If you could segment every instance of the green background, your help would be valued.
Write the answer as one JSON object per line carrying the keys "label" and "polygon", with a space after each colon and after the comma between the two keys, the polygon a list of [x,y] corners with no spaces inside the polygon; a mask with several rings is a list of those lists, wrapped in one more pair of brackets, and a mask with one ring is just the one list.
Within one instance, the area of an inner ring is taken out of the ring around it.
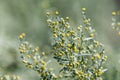
{"label": "green background", "polygon": [[[7,74],[16,74],[20,76],[22,80],[36,80],[40,79],[36,72],[26,68],[20,61],[18,48],[19,44],[18,35],[23,32],[27,33],[27,37],[26,38],[35,46],[39,46],[41,51],[49,51],[51,42],[50,40],[50,36],[49,35],[50,31],[47,25],[46,19],[46,12],[49,11],[54,11],[58,10],[59,11],[61,16],[64,17],[69,16],[71,21],[74,26],[74,27],[82,23],[81,20],[81,10],[82,6],[87,8],[87,16],[92,19],[91,20],[93,28],[95,28],[97,33],[96,39],[101,42],[105,45],[106,55],[108,56],[108,60],[104,66],[109,70],[103,74],[103,79],[106,80],[120,80],[120,41],[120,37],[115,30],[112,29],[111,24],[111,17],[112,19],[111,12],[114,11],[119,10],[120,8],[118,5],[120,5],[120,2],[116,1],[118,0],[0,0],[0,75]],[[57,62],[52,59],[54,63],[49,63],[52,68],[56,63]],[[47,58],[51,59],[52,57],[53,56],[51,56]],[[52,54],[48,54],[48,56],[50,55]],[[56,68],[57,70],[57,67],[53,67]]]}

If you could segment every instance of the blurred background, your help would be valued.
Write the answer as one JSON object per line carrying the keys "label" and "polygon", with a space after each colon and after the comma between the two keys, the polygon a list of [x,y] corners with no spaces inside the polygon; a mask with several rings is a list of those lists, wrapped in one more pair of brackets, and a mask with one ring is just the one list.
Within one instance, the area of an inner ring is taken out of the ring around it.
{"label": "blurred background", "polygon": [[[35,46],[39,46],[41,51],[49,51],[51,43],[50,40],[49,33],[50,31],[47,25],[46,20],[46,12],[49,11],[54,11],[58,10],[59,11],[61,16],[66,17],[64,16],[69,16],[73,25],[76,26],[80,24],[81,23],[80,18],[81,20],[81,8],[86,6],[87,10],[87,16],[91,18],[92,26],[96,29],[97,35],[96,37],[98,41],[102,42],[105,46],[106,54],[108,56],[108,60],[104,66],[109,69],[108,70],[103,76],[103,80],[120,80],[120,37],[115,30],[112,29],[111,24],[111,19],[112,17],[110,12],[115,11],[120,9],[120,1],[118,0],[0,0],[0,75],[5,74],[15,74],[20,76],[22,80],[36,80],[40,79],[36,72],[26,68],[20,61],[18,47],[19,42],[18,39],[18,35],[23,32],[27,33],[27,37],[26,38]],[[53,61],[55,62],[49,65],[53,67],[57,61]],[[53,58],[50,56],[49,59]],[[48,54],[48,56],[51,55],[52,54]]]}

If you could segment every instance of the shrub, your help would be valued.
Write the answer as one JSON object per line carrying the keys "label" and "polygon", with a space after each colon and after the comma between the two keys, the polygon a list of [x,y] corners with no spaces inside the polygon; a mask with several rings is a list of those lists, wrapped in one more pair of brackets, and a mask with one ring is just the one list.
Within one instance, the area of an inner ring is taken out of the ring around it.
{"label": "shrub", "polygon": [[112,28],[116,30],[118,33],[119,36],[120,34],[120,26],[119,17],[118,16],[120,15],[120,11],[113,11],[112,14]]}
{"label": "shrub", "polygon": [[81,23],[83,23],[76,28],[72,27],[69,22],[70,22],[69,17],[64,18],[60,17],[59,16],[59,12],[57,11],[54,13],[47,12],[47,22],[49,27],[51,31],[52,39],[52,46],[51,44],[52,49],[49,53],[53,54],[53,58],[57,61],[61,67],[63,68],[59,69],[59,74],[54,73],[53,69],[51,68],[47,68],[48,65],[50,61],[46,61],[45,56],[46,53],[44,52],[38,53],[39,49],[39,47],[35,47],[35,49],[25,38],[25,33],[22,33],[19,37],[20,44],[19,49],[21,56],[22,61],[26,67],[27,67],[34,70],[34,71],[38,72],[39,76],[40,76],[40,80],[65,80],[63,79],[72,80],[101,80],[102,78],[102,74],[108,69],[104,69],[102,66],[103,64],[106,60],[107,56],[104,55],[105,53],[104,49],[103,44],[96,40],[95,37],[95,29],[93,29],[90,21],[91,21],[86,15],[86,8],[82,8],[83,21],[82,19]]}
{"label": "shrub", "polygon": [[0,77],[0,80],[20,80],[20,77],[15,75],[4,75]]}

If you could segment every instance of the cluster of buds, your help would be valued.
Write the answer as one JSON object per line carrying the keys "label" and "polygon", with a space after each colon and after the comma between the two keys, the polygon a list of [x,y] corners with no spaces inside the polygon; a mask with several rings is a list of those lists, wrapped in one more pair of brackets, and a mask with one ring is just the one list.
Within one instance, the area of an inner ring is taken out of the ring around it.
{"label": "cluster of buds", "polygon": [[95,35],[95,31],[91,26],[91,21],[86,15],[86,8],[82,8],[82,12],[81,10],[83,17],[82,24],[80,25],[76,28],[71,26],[69,22],[69,17],[64,18],[60,17],[59,16],[59,12],[57,11],[54,13],[47,12],[47,21],[49,28],[50,26],[52,37],[52,48],[53,48],[52,52],[54,55],[54,60],[55,58],[62,67],[59,72],[59,76],[61,76],[63,80],[64,78],[66,79],[83,80],[95,80],[99,78],[101,78],[102,74],[108,69],[103,69],[102,64],[106,61],[107,57],[107,56],[104,55],[105,51],[104,50],[104,45],[98,41],[94,39]]}
{"label": "cluster of buds", "polygon": [[35,47],[35,48],[30,44],[29,43],[29,42],[25,40],[25,33],[22,33],[19,37],[20,43],[19,47],[19,51],[21,55],[21,60],[22,62],[26,67],[31,69],[37,72],[38,72],[39,76],[40,76],[40,80],[51,80],[56,79],[56,77],[54,73],[53,74],[51,67],[49,70],[47,67],[47,63],[48,65],[50,61],[44,61],[46,60],[45,57],[45,52],[41,52],[41,54],[38,53],[39,49],[39,47]]}
{"label": "cluster of buds", "polygon": [[3,75],[5,76],[1,76],[0,79],[1,80],[20,80],[20,77],[15,75]]}
{"label": "cluster of buds", "polygon": [[120,20],[118,16],[120,16],[120,11],[113,11],[112,14],[112,24],[111,24],[113,29],[115,29],[118,33],[119,36],[120,34]]}
{"label": "cluster of buds", "polygon": [[34,70],[35,71],[40,75],[40,80],[62,80],[66,79],[68,80],[72,79],[77,80],[95,80],[102,79],[102,74],[108,69],[104,69],[102,66],[105,61],[106,61],[107,57],[106,55],[105,57],[104,45],[95,39],[95,31],[91,26],[90,17],[89,19],[86,15],[86,8],[82,8],[82,12],[81,10],[83,17],[82,24],[76,27],[72,27],[69,22],[70,22],[69,17],[64,18],[60,17],[59,16],[59,12],[57,11],[53,14],[49,12],[47,12],[47,21],[49,28],[50,26],[52,37],[52,49],[51,53],[55,54],[54,55],[53,58],[57,60],[61,67],[62,66],[60,70],[59,68],[59,74],[57,75],[54,74],[52,69],[47,68],[49,61],[46,61],[45,58],[45,52],[43,52],[40,54],[38,53],[39,49],[39,47],[34,48],[34,47],[29,44],[28,41],[25,40],[25,33],[22,33],[19,37],[20,43],[19,50],[21,55],[21,59],[22,61],[25,65],[27,67]]}

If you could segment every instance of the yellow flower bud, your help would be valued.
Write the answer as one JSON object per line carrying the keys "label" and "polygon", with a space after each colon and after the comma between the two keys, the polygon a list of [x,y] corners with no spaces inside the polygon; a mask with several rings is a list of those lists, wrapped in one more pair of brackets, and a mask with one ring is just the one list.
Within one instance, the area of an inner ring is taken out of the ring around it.
{"label": "yellow flower bud", "polygon": [[23,39],[24,38],[26,34],[25,33],[21,33],[23,34],[19,35],[19,39]]}
{"label": "yellow flower bud", "polygon": [[99,60],[101,58],[100,54],[97,54],[96,56]]}
{"label": "yellow flower bud", "polygon": [[71,47],[71,44],[67,44],[67,47]]}
{"label": "yellow flower bud", "polygon": [[82,8],[82,11],[86,11],[86,8]]}
{"label": "yellow flower bud", "polygon": [[43,57],[45,54],[45,52],[42,52]]}
{"label": "yellow flower bud", "polygon": [[112,15],[115,16],[116,14],[116,12],[112,12]]}
{"label": "yellow flower bud", "polygon": [[94,37],[94,34],[92,33],[88,36],[93,37]]}
{"label": "yellow flower bud", "polygon": [[77,28],[79,31],[81,29],[79,25]]}
{"label": "yellow flower bud", "polygon": [[120,32],[118,32],[119,37],[120,36]]}
{"label": "yellow flower bud", "polygon": [[27,64],[27,61],[26,60],[22,60],[23,63],[26,64]]}
{"label": "yellow flower bud", "polygon": [[42,65],[41,68],[43,70],[47,67],[44,65]]}
{"label": "yellow flower bud", "polygon": [[20,34],[19,39],[22,39],[25,38],[21,35]]}
{"label": "yellow flower bud", "polygon": [[66,33],[66,36],[69,37],[71,35],[68,33]]}
{"label": "yellow flower bud", "polygon": [[31,65],[27,66],[32,69],[33,67],[32,63]]}
{"label": "yellow flower bud", "polygon": [[57,37],[57,34],[53,34],[53,37]]}
{"label": "yellow flower bud", "polygon": [[39,49],[39,47],[36,47],[34,51],[37,52]]}
{"label": "yellow flower bud", "polygon": [[65,33],[60,34],[62,35],[63,38],[65,35]]}
{"label": "yellow flower bud", "polygon": [[27,55],[28,60],[30,58],[32,57],[29,55]]}
{"label": "yellow flower bud", "polygon": [[47,14],[49,17],[50,13],[51,12],[46,12],[46,16]]}
{"label": "yellow flower bud", "polygon": [[69,20],[69,17],[66,17],[66,20]]}
{"label": "yellow flower bud", "polygon": [[86,27],[85,26],[85,30],[88,30],[90,28]]}
{"label": "yellow flower bud", "polygon": [[56,11],[55,14],[58,15],[59,13],[60,12]]}

